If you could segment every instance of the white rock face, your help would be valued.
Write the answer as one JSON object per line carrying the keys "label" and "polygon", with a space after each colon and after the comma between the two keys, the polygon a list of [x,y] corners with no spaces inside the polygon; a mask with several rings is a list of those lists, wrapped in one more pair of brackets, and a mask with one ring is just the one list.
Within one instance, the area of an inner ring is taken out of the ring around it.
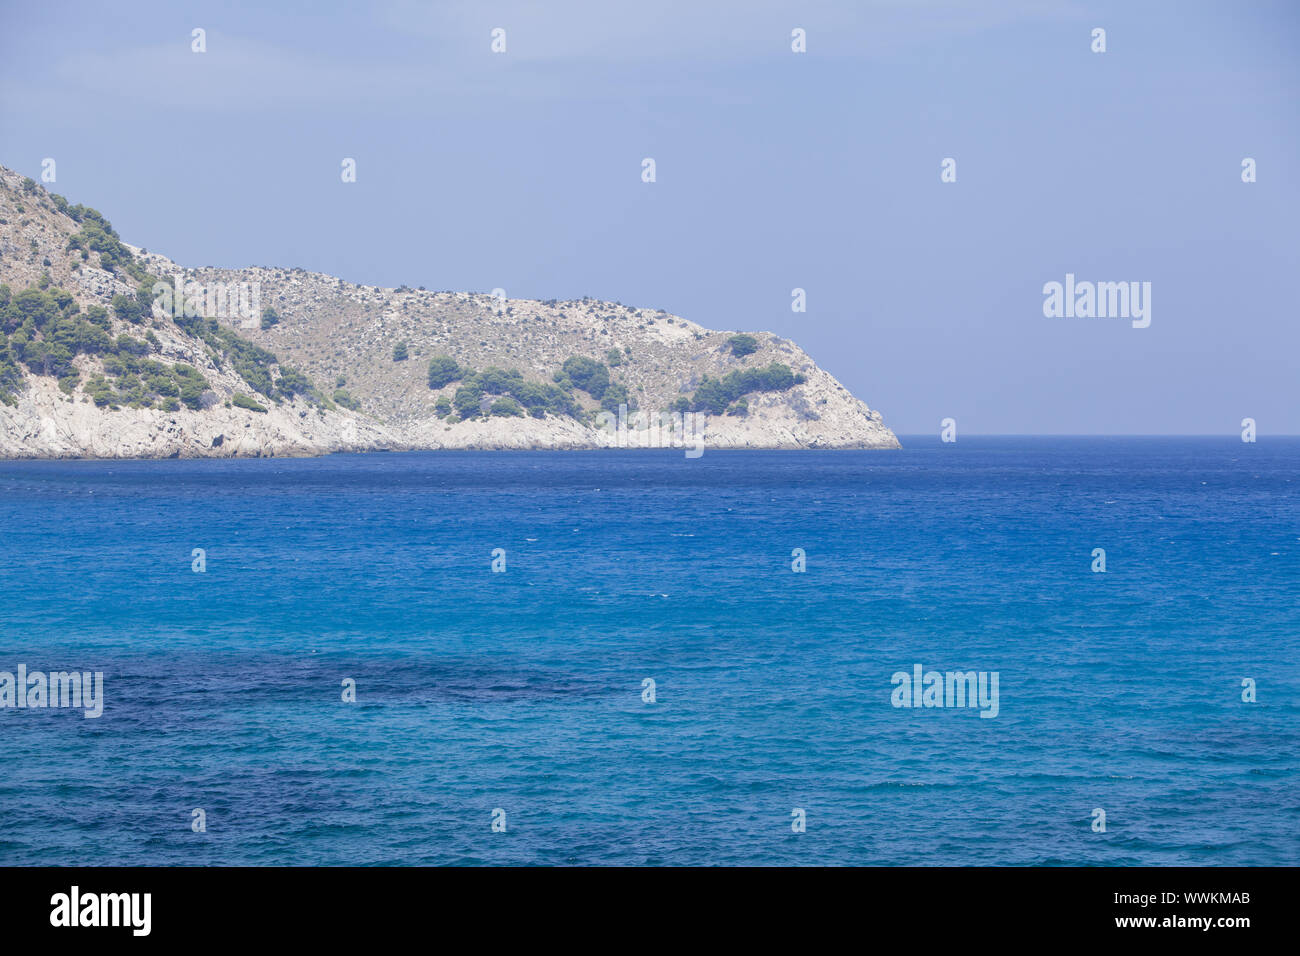
{"label": "white rock face", "polygon": [[[257,392],[209,347],[164,316],[142,326],[114,320],[112,334],[154,335],[152,360],[189,363],[207,378],[212,395],[204,410],[98,408],[83,389],[90,377],[103,371],[99,358],[80,354],[75,361],[82,383],[66,395],[53,377],[28,374],[14,405],[0,403],[0,458],[124,458],[294,456],[387,449],[563,449],[629,447],[793,448],[898,448],[898,441],[876,413],[790,341],[757,331],[758,350],[738,358],[729,344],[732,332],[714,331],[668,313],[590,299],[561,302],[495,298],[483,294],[369,287],[298,269],[185,269],[163,256],[130,247],[149,272],[169,283],[176,277],[203,285],[247,283],[258,291],[259,308],[274,307],[281,321],[265,330],[233,314],[213,317],[311,378],[328,397],[340,377],[360,409],[323,408],[300,398],[277,402]],[[465,367],[516,370],[529,380],[548,384],[569,356],[581,356],[609,363],[612,380],[626,388],[632,405],[653,414],[668,413],[680,399],[694,393],[702,379],[781,362],[805,380],[784,392],[749,392],[747,414],[679,416],[674,431],[622,431],[600,417],[600,406],[579,390],[572,392],[592,424],[566,416],[477,418],[461,421],[436,416],[435,402],[455,395],[457,382],[436,390],[427,385],[428,360],[448,355]],[[47,276],[83,306],[110,305],[114,295],[134,296],[135,281],[100,267],[99,255],[68,249],[81,225],[60,211],[44,188],[24,188],[21,176],[0,167],[0,280],[16,294]],[[253,397],[267,412],[248,410],[232,403],[238,393]],[[394,361],[394,345],[407,343],[410,359]]]}
{"label": "white rock face", "polygon": [[308,456],[340,451],[369,451],[401,446],[384,429],[357,416],[324,413],[302,401],[270,406],[266,414],[221,406],[197,412],[183,407],[175,412],[123,408],[117,411],[104,411],[82,397],[71,399],[59,390],[56,380],[34,377],[15,407],[0,406],[0,458],[162,458]]}

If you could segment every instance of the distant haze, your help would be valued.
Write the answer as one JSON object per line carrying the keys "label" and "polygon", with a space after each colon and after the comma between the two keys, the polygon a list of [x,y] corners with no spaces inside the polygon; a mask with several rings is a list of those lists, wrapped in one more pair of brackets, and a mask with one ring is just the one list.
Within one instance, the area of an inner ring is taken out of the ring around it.
{"label": "distant haze", "polygon": [[[805,2],[656,0],[654,4],[464,0],[444,3],[294,4],[277,13],[259,2],[7,4],[0,39],[0,163],[40,180],[43,158],[57,161],[52,191],[102,210],[126,240],[195,266],[300,265],[362,283],[564,299],[587,295],[672,312],[714,328],[770,331],[793,339],[903,434],[937,434],[941,418],[954,417],[961,433],[1236,434],[1244,417],[1256,419],[1260,437],[1300,433],[1300,336],[1295,289],[1300,273],[1300,5],[1284,2]],[[1149,283],[1147,328],[1120,317],[1044,316],[1045,283]],[[791,52],[793,28],[807,30],[807,53]],[[343,158],[356,159],[357,182],[340,182]],[[207,53],[191,53],[192,29],[205,29]],[[806,289],[807,312],[791,312],[793,288]],[[940,182],[941,162],[956,159],[956,183]],[[506,53],[489,49],[495,27],[506,30]],[[1106,53],[1090,50],[1096,27],[1106,29]],[[656,182],[642,182],[643,158],[656,160]],[[1257,182],[1242,182],[1242,159],[1254,159]]]}

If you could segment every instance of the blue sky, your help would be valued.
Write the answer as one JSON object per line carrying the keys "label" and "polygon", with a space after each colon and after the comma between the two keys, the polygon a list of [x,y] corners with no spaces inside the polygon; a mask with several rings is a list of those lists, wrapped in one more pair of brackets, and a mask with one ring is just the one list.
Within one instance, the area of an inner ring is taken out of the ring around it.
{"label": "blue sky", "polygon": [[[1235,434],[1247,415],[1267,435],[1300,433],[1300,335],[1294,288],[1300,275],[1300,3],[882,2],[474,2],[440,3],[261,3],[5,4],[0,42],[0,163],[39,179],[43,157],[57,160],[56,192],[103,210],[126,239],[190,265],[296,265],[364,283],[488,291],[541,299],[594,296],[677,313],[713,328],[773,331],[795,340],[903,433],[937,433],[942,417],[957,418],[960,433]],[[1042,286],[1070,272],[1082,280],[1151,282],[1151,327],[1135,330],[1127,320],[1044,318]],[[340,182],[342,158],[357,159],[357,183]],[[808,53],[790,52],[792,28],[806,29]],[[190,52],[192,28],[207,30],[207,53]],[[490,52],[492,28],[505,28],[507,53]],[[957,182],[940,183],[940,162],[957,160]],[[1256,159],[1258,182],[1241,182],[1242,158]],[[792,288],[807,290],[807,312],[790,311]],[[1106,29],[1107,52],[1090,51],[1093,28]],[[656,160],[657,182],[641,182],[642,158]]]}

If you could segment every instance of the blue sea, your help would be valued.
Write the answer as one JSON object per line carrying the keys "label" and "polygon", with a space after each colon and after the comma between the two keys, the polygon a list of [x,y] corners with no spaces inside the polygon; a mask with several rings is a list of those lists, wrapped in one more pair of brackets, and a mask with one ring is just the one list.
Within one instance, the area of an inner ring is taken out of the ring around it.
{"label": "blue sea", "polygon": [[[962,438],[905,437],[903,451],[707,452],[693,461],[678,451],[401,453],[307,459],[131,462],[0,462],[0,671],[101,671],[105,677],[102,717],[62,708],[0,710],[0,864],[259,864],[1258,865],[1300,862],[1300,439]],[[894,673],[924,670],[998,672],[999,712],[989,720],[974,707],[893,707]],[[1106,572],[1093,572],[1096,548],[1105,549]],[[492,571],[494,549],[504,549],[505,572]]]}

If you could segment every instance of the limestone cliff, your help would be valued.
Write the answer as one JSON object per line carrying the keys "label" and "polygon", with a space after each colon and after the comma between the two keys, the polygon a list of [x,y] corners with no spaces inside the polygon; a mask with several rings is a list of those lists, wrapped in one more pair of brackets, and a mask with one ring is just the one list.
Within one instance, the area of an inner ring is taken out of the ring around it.
{"label": "limestone cliff", "polygon": [[[590,299],[542,302],[470,293],[369,287],[298,269],[254,267],[240,270],[189,268],[122,242],[97,212],[68,202],[7,169],[0,168],[0,282],[9,288],[0,323],[0,458],[95,457],[103,458],[302,455],[347,451],[459,448],[578,448],[677,443],[689,436],[709,448],[891,448],[898,440],[875,413],[787,339],[758,331],[741,340],[668,313]],[[655,440],[636,430],[638,410],[652,421],[676,421]],[[599,382],[575,381],[564,369],[574,358],[597,370]],[[434,357],[460,369],[451,381],[434,380],[429,367]],[[618,406],[627,406],[628,431],[619,427]]]}

